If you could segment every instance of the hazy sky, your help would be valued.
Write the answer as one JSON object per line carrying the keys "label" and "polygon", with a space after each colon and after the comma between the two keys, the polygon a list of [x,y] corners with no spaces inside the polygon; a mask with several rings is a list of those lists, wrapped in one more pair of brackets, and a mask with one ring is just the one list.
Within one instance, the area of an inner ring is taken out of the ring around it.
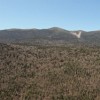
{"label": "hazy sky", "polygon": [[100,30],[100,0],[0,0],[0,29],[13,28],[41,28],[58,27],[64,28],[68,30]]}

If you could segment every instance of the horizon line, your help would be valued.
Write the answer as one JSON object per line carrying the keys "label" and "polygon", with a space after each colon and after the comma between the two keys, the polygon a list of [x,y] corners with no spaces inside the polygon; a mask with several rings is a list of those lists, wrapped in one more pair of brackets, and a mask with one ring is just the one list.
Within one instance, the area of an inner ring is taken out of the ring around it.
{"label": "horizon line", "polygon": [[90,30],[78,29],[71,29],[73,30],[69,29],[68,29],[60,27],[54,27],[42,28],[21,28],[17,27],[15,28],[11,27],[13,28],[6,28],[0,29],[0,31],[7,30],[37,30],[50,29],[55,29],[53,28],[58,29],[62,29],[68,31],[83,31],[87,32],[96,31],[100,31],[100,29],[95,30],[97,29],[94,30]]}

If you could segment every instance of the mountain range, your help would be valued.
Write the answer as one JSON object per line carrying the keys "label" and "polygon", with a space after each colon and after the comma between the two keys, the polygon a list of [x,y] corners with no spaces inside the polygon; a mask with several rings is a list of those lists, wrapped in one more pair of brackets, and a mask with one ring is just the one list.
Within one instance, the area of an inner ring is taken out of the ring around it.
{"label": "mountain range", "polygon": [[58,27],[51,27],[53,28],[45,29],[10,29],[0,30],[0,42],[3,43],[17,43],[22,44],[20,43],[25,44],[38,44],[42,45],[40,44],[51,45],[57,45],[70,44],[68,43],[73,44],[77,44],[78,42],[78,44],[82,43],[84,44],[88,44],[92,45],[90,44],[100,45],[99,42],[100,44],[100,33],[99,29],[98,31],[91,31],[87,32],[82,30],[73,31],[69,31]]}

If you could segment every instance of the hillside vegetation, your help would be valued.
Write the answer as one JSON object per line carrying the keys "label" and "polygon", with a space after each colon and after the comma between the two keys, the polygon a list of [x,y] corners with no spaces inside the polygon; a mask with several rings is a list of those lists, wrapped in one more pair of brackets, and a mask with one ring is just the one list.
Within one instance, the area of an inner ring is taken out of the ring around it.
{"label": "hillside vegetation", "polygon": [[100,100],[100,47],[96,47],[96,46],[92,47],[86,46],[68,46],[64,47],[50,46],[27,46],[8,44],[0,44],[0,100]]}
{"label": "hillside vegetation", "polygon": [[69,31],[61,28],[55,27],[47,29],[10,29],[0,30],[0,43],[23,43],[33,45],[38,45],[36,44],[45,45],[43,44],[48,45],[54,45],[52,46],[58,45],[73,44],[78,44],[82,43],[90,45],[90,44],[94,44],[100,46],[100,33],[99,29],[98,31],[92,31],[88,32],[80,30],[74,31]]}

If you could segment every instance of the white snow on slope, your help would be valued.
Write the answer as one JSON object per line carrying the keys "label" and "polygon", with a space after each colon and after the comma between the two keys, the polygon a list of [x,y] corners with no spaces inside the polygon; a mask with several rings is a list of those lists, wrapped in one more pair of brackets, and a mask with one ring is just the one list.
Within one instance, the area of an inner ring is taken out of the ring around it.
{"label": "white snow on slope", "polygon": [[81,33],[83,32],[79,31],[77,32],[72,32],[70,33],[74,35],[78,38],[81,38]]}

